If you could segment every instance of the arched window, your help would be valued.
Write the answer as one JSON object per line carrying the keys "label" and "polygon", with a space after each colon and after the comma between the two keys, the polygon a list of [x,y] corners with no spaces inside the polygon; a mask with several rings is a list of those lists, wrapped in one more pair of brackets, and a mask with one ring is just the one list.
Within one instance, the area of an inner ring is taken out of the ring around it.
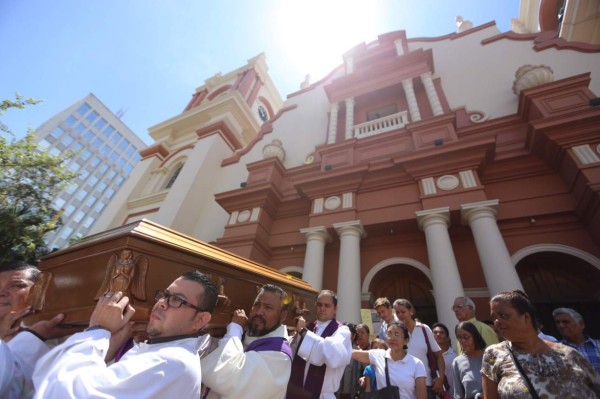
{"label": "arched window", "polygon": [[166,184],[165,189],[169,189],[172,187],[176,180],[184,165],[183,163],[179,163],[174,169],[171,175]]}

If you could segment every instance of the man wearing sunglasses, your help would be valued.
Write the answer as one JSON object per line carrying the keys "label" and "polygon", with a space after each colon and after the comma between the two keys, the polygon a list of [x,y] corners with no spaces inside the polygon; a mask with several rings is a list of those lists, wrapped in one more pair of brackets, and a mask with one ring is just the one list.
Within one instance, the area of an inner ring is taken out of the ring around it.
{"label": "man wearing sunglasses", "polygon": [[282,324],[286,317],[289,298],[283,289],[273,284],[262,285],[247,318],[244,309],[236,309],[224,337],[220,340],[216,349],[201,360],[202,367],[205,372],[204,381],[206,388],[202,398],[214,399],[218,398],[271,399],[284,399],[291,371],[291,348],[287,340],[286,326]]}
{"label": "man wearing sunglasses", "polygon": [[217,293],[215,287],[208,277],[197,271],[186,273],[177,279],[164,291],[158,291],[155,297],[157,301],[152,310],[146,331],[149,338],[146,342],[138,343],[122,357],[119,362],[108,365],[104,361],[111,336],[126,326],[136,310],[129,304],[129,298],[121,292],[109,292],[99,299],[98,303],[90,318],[90,327],[83,332],[74,335],[39,360],[34,373],[33,379],[36,390],[35,398],[80,398],[91,397],[148,398],[171,397],[179,399],[200,397],[201,373],[200,364],[197,353],[199,344],[198,331],[209,322],[217,300]]}

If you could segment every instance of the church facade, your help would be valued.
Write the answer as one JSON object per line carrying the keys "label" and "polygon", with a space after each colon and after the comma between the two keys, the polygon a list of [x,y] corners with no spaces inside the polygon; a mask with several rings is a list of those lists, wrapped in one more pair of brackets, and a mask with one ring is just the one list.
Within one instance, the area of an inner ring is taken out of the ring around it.
{"label": "church facade", "polygon": [[450,308],[456,296],[470,295],[478,305],[478,318],[487,319],[489,297],[500,291],[523,288],[539,308],[544,325],[552,328],[549,313],[555,306],[572,306],[583,313],[593,331],[600,331],[592,319],[600,305],[600,236],[600,46],[568,42],[548,32],[526,34],[502,33],[491,23],[438,38],[408,38],[403,30],[380,35],[373,43],[361,43],[343,55],[343,63],[319,82],[303,84],[303,88],[283,101],[269,75],[264,55],[260,55],[232,73],[215,75],[198,88],[182,113],[149,129],[155,143],[141,152],[142,160],[93,228],[95,233],[145,218],[303,279],[315,288],[336,290],[340,300],[339,320],[360,322],[360,308],[369,308],[376,297],[407,298],[416,306],[418,318],[425,322],[441,321],[452,327],[457,322]]}

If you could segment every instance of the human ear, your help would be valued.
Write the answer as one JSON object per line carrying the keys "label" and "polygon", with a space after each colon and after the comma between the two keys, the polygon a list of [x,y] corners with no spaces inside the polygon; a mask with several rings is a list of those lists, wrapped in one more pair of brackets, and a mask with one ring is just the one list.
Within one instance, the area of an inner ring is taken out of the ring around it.
{"label": "human ear", "polygon": [[195,317],[194,328],[197,332],[199,330],[209,323],[212,317],[211,313],[207,312],[198,312]]}

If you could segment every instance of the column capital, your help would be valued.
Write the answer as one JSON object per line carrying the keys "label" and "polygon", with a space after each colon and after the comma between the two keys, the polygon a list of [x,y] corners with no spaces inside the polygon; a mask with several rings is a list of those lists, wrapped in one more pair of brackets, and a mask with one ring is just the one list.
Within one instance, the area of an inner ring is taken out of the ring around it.
{"label": "column capital", "polygon": [[338,111],[339,107],[339,103],[337,102],[332,102],[330,105],[330,109],[333,110]]}
{"label": "column capital", "polygon": [[490,200],[473,203],[463,204],[460,206],[461,210],[461,223],[464,225],[470,225],[472,221],[480,217],[486,217],[496,219],[498,211],[499,202],[498,198],[494,200]]}
{"label": "column capital", "polygon": [[346,105],[351,105],[353,106],[355,102],[355,101],[354,97],[347,97],[349,98],[345,98],[345,101]]}
{"label": "column capital", "polygon": [[332,242],[332,238],[328,230],[323,226],[315,226],[317,227],[312,227],[300,229],[300,232],[305,235],[306,240],[317,239],[323,242],[327,242],[328,243]]}
{"label": "column capital", "polygon": [[351,221],[338,223],[334,223],[333,226],[340,237],[350,234],[354,234],[361,238],[366,237],[366,232],[363,227],[360,221],[356,220],[357,221]]}
{"label": "column capital", "polygon": [[415,212],[417,219],[419,229],[424,230],[429,226],[435,224],[443,224],[447,229],[450,225],[450,216],[449,207],[441,207],[443,208],[438,208],[419,211]]}
{"label": "column capital", "polygon": [[420,76],[421,79],[423,80],[428,79],[432,79],[432,74],[429,70],[428,72],[422,73]]}

